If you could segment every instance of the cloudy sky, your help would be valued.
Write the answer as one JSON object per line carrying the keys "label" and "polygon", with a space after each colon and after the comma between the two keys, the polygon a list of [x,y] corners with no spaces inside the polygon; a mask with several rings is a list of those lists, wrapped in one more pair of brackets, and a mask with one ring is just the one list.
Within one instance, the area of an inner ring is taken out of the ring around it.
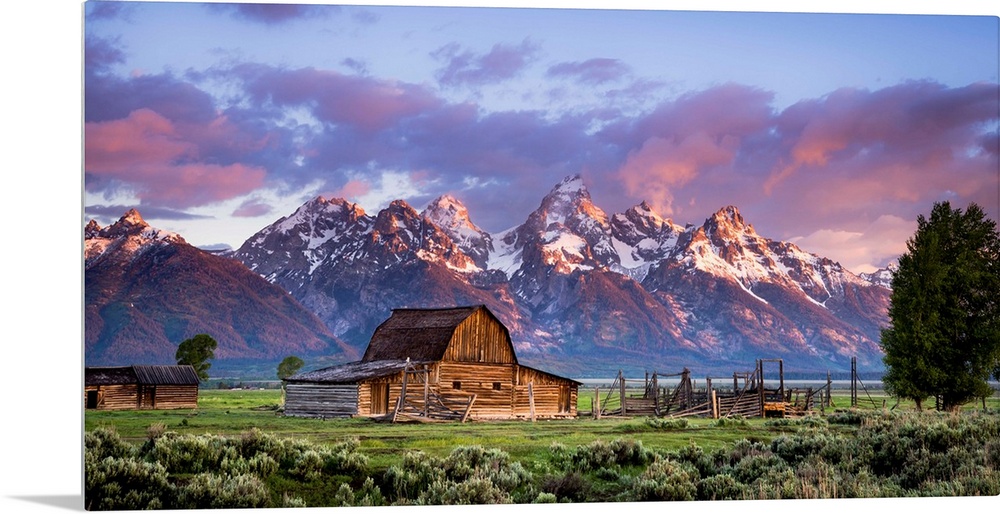
{"label": "cloudy sky", "polygon": [[567,175],[582,174],[595,202],[611,215],[645,200],[676,223],[700,223],[719,208],[734,204],[764,237],[794,241],[808,251],[833,258],[856,272],[871,271],[900,255],[919,215],[944,199],[959,207],[978,202],[994,220],[1000,213],[998,18],[992,15],[838,14],[743,12],[683,12],[595,9],[467,8],[112,2],[88,2],[84,6],[84,217],[107,225],[135,206],[152,225],[181,233],[191,244],[239,246],[249,236],[317,195],[348,198],[372,214],[399,197],[419,209],[446,192],[465,202],[475,223],[494,233],[522,222],[550,188]]}

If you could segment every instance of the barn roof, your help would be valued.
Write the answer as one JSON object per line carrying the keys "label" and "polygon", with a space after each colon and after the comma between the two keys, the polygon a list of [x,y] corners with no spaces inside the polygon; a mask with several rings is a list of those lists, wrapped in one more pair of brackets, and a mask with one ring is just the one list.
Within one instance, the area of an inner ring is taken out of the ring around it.
{"label": "barn roof", "polygon": [[437,361],[442,359],[455,330],[467,318],[480,309],[485,309],[484,304],[464,307],[432,309],[394,309],[390,317],[375,330],[362,360],[366,362],[382,360],[404,360],[408,358],[414,361]]}
{"label": "barn roof", "polygon": [[341,383],[355,383],[361,380],[390,376],[400,373],[406,366],[407,360],[383,360],[367,362],[361,361],[338,365],[307,372],[299,373],[286,379],[287,382],[315,382],[336,384]]}
{"label": "barn roof", "polygon": [[104,385],[135,384],[139,382],[131,365],[122,367],[89,367],[85,368],[85,385]]}
{"label": "barn roof", "polygon": [[103,367],[85,367],[85,385],[108,385],[131,384],[156,385],[199,385],[199,378],[193,367],[188,365],[137,365],[133,366]]}
{"label": "barn roof", "polygon": [[199,384],[200,380],[197,373],[193,367],[189,365],[152,365],[148,366],[133,366],[140,383],[150,385],[195,385]]}

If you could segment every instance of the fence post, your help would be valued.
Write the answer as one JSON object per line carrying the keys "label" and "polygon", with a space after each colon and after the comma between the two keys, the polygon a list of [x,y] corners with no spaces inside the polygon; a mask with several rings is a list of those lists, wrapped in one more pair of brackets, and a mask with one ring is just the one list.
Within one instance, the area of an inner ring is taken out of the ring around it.
{"label": "fence post", "polygon": [[594,407],[593,411],[594,413],[595,419],[601,419],[601,413],[600,398],[599,387],[595,387]]}
{"label": "fence post", "polygon": [[621,415],[624,416],[626,415],[625,396],[626,395],[625,390],[625,382],[622,371],[620,369],[619,373],[620,393],[621,411]]}
{"label": "fence post", "polygon": [[529,405],[530,419],[533,423],[535,420],[535,402],[534,402],[532,382],[528,382],[528,395]]}

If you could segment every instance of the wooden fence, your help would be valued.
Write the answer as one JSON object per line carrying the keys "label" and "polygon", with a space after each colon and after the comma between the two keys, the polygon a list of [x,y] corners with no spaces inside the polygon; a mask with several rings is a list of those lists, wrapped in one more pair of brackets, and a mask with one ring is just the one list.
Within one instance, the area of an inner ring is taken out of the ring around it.
{"label": "wooden fence", "polygon": [[[683,417],[696,416],[717,418],[776,416],[780,417],[805,415],[818,408],[823,409],[830,406],[831,381],[828,373],[826,385],[820,388],[791,389],[785,387],[783,363],[781,359],[761,359],[756,361],[754,371],[733,372],[732,377],[706,377],[701,388],[688,369],[674,374],[646,373],[643,379],[627,379],[621,370],[609,389],[603,392],[595,387],[594,404],[590,414],[596,418],[612,416],[658,416]],[[765,380],[765,365],[777,365],[777,382]],[[671,379],[676,379],[676,384],[670,388]]]}

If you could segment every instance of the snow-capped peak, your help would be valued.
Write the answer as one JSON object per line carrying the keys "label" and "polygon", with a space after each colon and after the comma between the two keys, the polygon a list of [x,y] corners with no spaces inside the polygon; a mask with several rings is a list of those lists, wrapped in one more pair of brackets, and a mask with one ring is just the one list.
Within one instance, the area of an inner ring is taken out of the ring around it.
{"label": "snow-capped peak", "polygon": [[87,264],[92,263],[111,249],[119,249],[122,256],[129,257],[154,244],[170,243],[177,244],[186,244],[185,240],[178,234],[170,231],[153,228],[145,221],[136,209],[130,209],[116,222],[102,229],[93,219],[85,226],[85,243],[84,256]]}
{"label": "snow-capped peak", "polygon": [[488,263],[489,255],[493,248],[491,236],[473,223],[465,206],[461,201],[450,195],[444,195],[431,202],[423,212],[421,216],[438,227],[465,253],[471,257],[478,267],[485,269]]}

